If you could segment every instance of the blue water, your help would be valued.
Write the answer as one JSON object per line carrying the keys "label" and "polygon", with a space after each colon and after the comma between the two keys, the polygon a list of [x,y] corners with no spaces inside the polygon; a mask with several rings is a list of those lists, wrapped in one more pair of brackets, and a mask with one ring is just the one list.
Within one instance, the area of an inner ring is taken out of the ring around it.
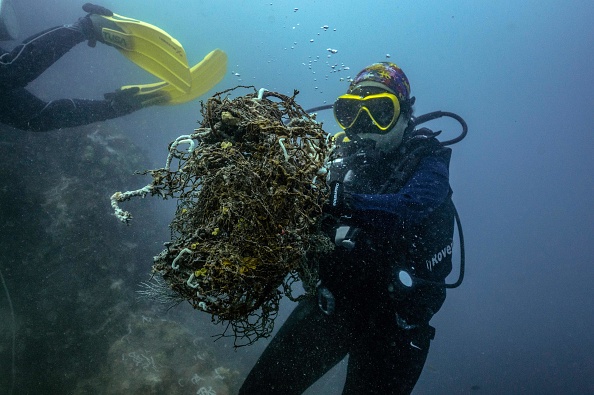
{"label": "blue water", "polygon": [[[450,292],[443,308],[433,319],[437,334],[415,393],[546,394],[594,394],[591,370],[594,365],[594,299],[592,295],[594,244],[594,162],[592,158],[594,113],[594,3],[587,0],[496,1],[457,0],[417,1],[216,1],[172,0],[165,2],[111,1],[101,3],[119,13],[159,25],[184,44],[190,63],[196,63],[213,48],[221,48],[229,54],[229,74],[212,92],[240,85],[255,85],[287,94],[299,89],[298,100],[305,108],[330,103],[347,89],[349,78],[365,65],[390,58],[406,72],[416,99],[416,115],[436,110],[452,111],[464,117],[469,126],[469,136],[454,148],[451,169],[451,183],[466,235],[467,273],[463,287]],[[110,48],[78,46],[30,87],[46,97],[97,97],[124,84],[151,82],[153,78],[129,63]],[[192,130],[199,115],[197,102],[180,106],[148,109],[111,122],[126,128],[132,138],[147,149],[156,163],[164,161],[164,148],[174,137]],[[29,0],[16,5],[23,24],[24,36],[58,24],[69,23],[82,15],[82,1],[68,0],[48,3]],[[307,393],[340,395],[345,366],[344,362]],[[265,345],[264,340],[256,345],[227,355],[247,371]],[[430,125],[454,136],[456,124],[444,121]],[[331,114],[319,114],[327,132],[337,131]],[[282,309],[278,326],[293,306],[287,302]]]}

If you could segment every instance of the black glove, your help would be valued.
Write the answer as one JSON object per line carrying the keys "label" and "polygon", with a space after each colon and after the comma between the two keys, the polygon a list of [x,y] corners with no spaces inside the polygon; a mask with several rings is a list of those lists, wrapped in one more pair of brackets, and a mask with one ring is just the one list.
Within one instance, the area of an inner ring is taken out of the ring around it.
{"label": "black glove", "polygon": [[121,115],[125,115],[151,105],[161,104],[167,101],[167,97],[161,92],[156,92],[148,94],[139,94],[140,88],[136,87],[130,87],[132,88],[119,89],[114,92],[104,94],[105,100],[110,101],[111,105],[116,112]]}
{"label": "black glove", "polygon": [[85,3],[82,7],[83,11],[87,12],[89,14],[94,14],[106,16],[113,16],[113,12],[107,8],[89,3]]}
{"label": "black glove", "polygon": [[324,206],[324,211],[330,214],[338,217],[350,214],[352,210],[351,199],[351,193],[345,192],[343,183],[335,181],[330,185],[330,199],[329,203]]}
{"label": "black glove", "polygon": [[88,13],[85,17],[80,18],[74,26],[76,28],[83,34],[88,41],[88,45],[91,47],[95,47],[98,40],[103,41],[99,31],[95,27],[94,22],[99,20],[97,16],[113,16],[113,12],[107,8],[89,3],[87,3],[82,6],[82,10]]}

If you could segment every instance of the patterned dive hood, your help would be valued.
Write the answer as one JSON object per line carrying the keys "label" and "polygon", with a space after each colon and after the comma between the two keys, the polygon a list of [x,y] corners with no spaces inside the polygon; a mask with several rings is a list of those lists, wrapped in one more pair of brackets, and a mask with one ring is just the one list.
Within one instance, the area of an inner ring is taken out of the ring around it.
{"label": "patterned dive hood", "polygon": [[380,63],[375,63],[366,67],[358,73],[350,85],[348,92],[351,93],[358,85],[363,85],[367,82],[374,82],[385,86],[397,96],[401,104],[407,102],[410,98],[410,84],[408,79],[402,70],[396,64],[389,62],[382,62]]}

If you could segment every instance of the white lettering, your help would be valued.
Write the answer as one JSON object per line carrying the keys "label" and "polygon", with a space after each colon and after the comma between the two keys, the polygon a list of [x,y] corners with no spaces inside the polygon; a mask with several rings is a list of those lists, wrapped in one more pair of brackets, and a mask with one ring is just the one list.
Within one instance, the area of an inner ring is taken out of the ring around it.
{"label": "white lettering", "polygon": [[333,198],[333,207],[336,207],[338,202],[338,186],[337,186],[334,191]]}
{"label": "white lettering", "polygon": [[432,271],[435,266],[448,256],[452,254],[453,245],[453,241],[452,243],[444,247],[429,260],[426,260],[426,266],[429,271]]}

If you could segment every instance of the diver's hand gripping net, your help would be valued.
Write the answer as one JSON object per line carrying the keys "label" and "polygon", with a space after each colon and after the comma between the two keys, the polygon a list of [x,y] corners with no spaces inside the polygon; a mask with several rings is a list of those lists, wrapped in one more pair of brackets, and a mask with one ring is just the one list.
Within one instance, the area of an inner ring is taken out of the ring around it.
{"label": "diver's hand gripping net", "polygon": [[[332,142],[319,123],[295,103],[294,97],[261,90],[259,95],[255,93],[231,100],[226,95],[229,91],[217,94],[202,105],[203,124],[193,134],[179,137],[169,146],[169,154],[164,168],[144,172],[154,177],[152,183],[137,191],[114,193],[112,203],[118,217],[125,222],[131,219],[130,214],[120,209],[117,204],[134,196],[158,195],[164,198],[178,198],[178,204],[174,219],[171,223],[172,239],[154,260],[153,273],[159,281],[152,283],[144,292],[162,299],[189,301],[193,307],[212,314],[214,322],[229,323],[221,336],[225,336],[230,324],[237,345],[249,344],[271,333],[282,295],[292,298],[292,285],[301,278],[307,291],[313,292],[317,279],[316,262],[318,257],[332,248],[333,244],[320,230],[322,206],[328,195],[325,172],[332,150]],[[155,285],[164,282],[170,288],[160,289]]]}

